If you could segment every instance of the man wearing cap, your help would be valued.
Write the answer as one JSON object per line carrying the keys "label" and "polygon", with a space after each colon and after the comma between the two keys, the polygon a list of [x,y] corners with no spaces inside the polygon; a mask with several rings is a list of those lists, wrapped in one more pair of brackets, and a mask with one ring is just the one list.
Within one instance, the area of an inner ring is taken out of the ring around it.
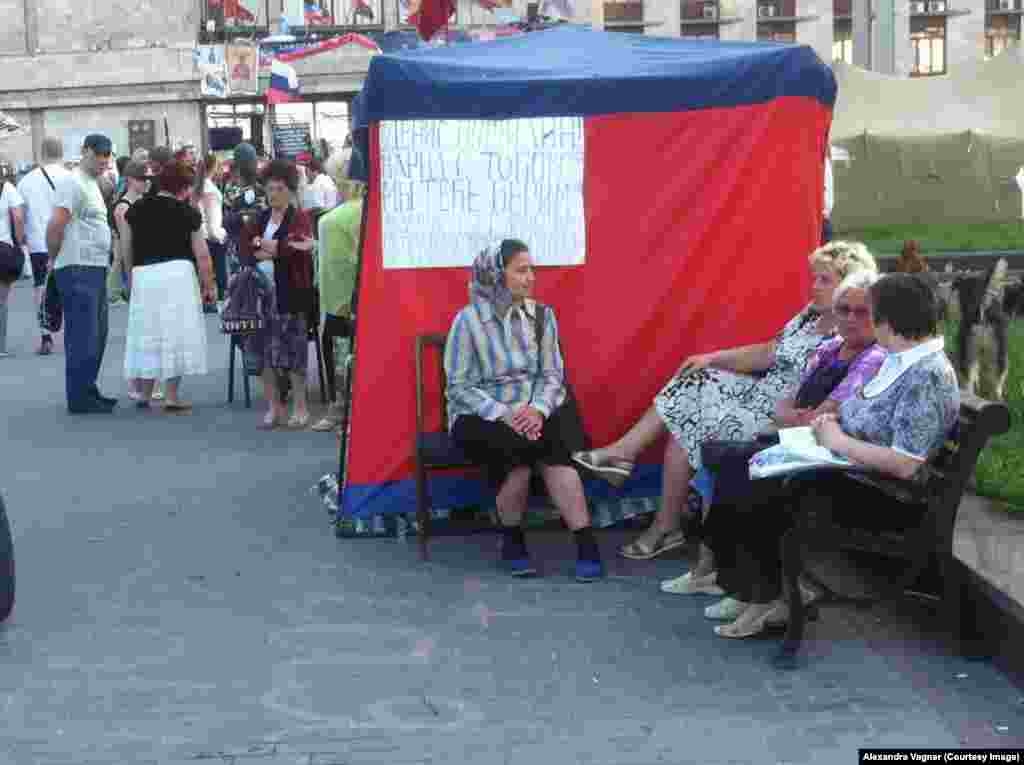
{"label": "man wearing cap", "polygon": [[[42,163],[18,182],[18,190],[26,204],[26,236],[34,279],[36,304],[42,300],[48,271],[48,258],[46,240],[46,230],[54,208],[58,185],[68,177],[70,173],[63,167],[63,142],[57,137],[45,137],[42,142]],[[41,339],[37,354],[48,355],[52,353],[53,339],[47,330],[41,328]]]}
{"label": "man wearing cap", "polygon": [[54,210],[47,228],[46,241],[51,267],[54,271],[64,310],[66,370],[66,392],[68,411],[74,414],[111,413],[117,400],[102,395],[96,385],[104,354],[108,330],[108,313],[106,279],[111,247],[111,235],[105,202],[97,181],[107,170],[111,161],[112,144],[107,136],[91,133],[84,139],[80,164],[57,188]]}

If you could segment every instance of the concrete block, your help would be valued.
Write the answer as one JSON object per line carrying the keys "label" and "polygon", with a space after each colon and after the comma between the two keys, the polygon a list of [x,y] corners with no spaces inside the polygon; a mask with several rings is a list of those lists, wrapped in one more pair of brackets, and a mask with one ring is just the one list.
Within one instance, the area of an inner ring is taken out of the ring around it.
{"label": "concrete block", "polygon": [[0,0],[0,19],[4,19],[0,26],[0,55],[12,54],[16,55],[26,53],[26,34],[24,4],[31,0]]}
{"label": "concrete block", "polygon": [[133,46],[139,40],[163,42],[169,45],[195,42],[200,24],[198,3],[174,0],[23,0],[35,3],[38,16],[39,47],[46,52],[89,51],[97,46],[114,49]]}

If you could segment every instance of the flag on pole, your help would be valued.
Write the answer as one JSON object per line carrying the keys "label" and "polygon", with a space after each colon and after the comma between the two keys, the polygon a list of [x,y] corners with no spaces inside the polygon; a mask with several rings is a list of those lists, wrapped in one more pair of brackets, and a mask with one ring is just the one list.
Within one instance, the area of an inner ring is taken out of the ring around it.
{"label": "flag on pole", "polygon": [[305,23],[307,27],[312,26],[333,25],[334,21],[331,15],[323,9],[319,2],[311,2],[307,0],[304,5],[304,11]]}
{"label": "flag on pole", "polygon": [[364,17],[371,21],[375,20],[375,14],[369,0],[353,0],[353,14],[354,18]]}
{"label": "flag on pole", "polygon": [[20,135],[26,132],[26,128],[4,112],[0,111],[0,139]]}
{"label": "flag on pole", "polygon": [[269,104],[276,104],[292,102],[299,99],[299,88],[298,77],[294,67],[282,61],[276,59],[271,62],[271,73],[269,87],[266,93],[266,99]]}
{"label": "flag on pole", "polygon": [[410,0],[408,21],[416,27],[421,38],[426,41],[431,39],[439,30],[447,26],[450,18],[456,11],[455,0]]}

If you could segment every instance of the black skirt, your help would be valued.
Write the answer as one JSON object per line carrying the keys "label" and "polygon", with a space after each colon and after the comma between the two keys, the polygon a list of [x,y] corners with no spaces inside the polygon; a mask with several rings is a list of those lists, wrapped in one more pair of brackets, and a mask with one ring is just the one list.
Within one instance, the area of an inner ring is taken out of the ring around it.
{"label": "black skirt", "polygon": [[502,421],[488,421],[476,415],[463,415],[456,420],[452,433],[453,439],[471,461],[485,469],[489,484],[497,490],[505,481],[512,469],[525,466],[574,466],[571,457],[572,453],[585,448],[585,438],[578,415],[570,405],[562,404],[546,419],[539,440],[532,441],[518,434]]}

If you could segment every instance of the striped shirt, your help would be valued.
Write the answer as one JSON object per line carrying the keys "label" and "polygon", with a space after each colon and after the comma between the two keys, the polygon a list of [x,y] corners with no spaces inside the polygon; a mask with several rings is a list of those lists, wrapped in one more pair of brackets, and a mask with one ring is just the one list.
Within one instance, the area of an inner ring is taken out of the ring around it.
{"label": "striped shirt", "polygon": [[[547,417],[565,400],[564,365],[559,343],[557,323],[552,309],[543,310],[544,328],[539,352],[536,346],[536,328],[537,303],[528,299],[522,306],[510,309],[502,322],[487,303],[475,302],[462,309],[455,317],[446,343],[444,365],[447,378],[448,424],[451,429],[460,415],[477,415],[488,421],[497,421],[522,405],[530,405]],[[538,351],[542,362],[538,370]]]}

